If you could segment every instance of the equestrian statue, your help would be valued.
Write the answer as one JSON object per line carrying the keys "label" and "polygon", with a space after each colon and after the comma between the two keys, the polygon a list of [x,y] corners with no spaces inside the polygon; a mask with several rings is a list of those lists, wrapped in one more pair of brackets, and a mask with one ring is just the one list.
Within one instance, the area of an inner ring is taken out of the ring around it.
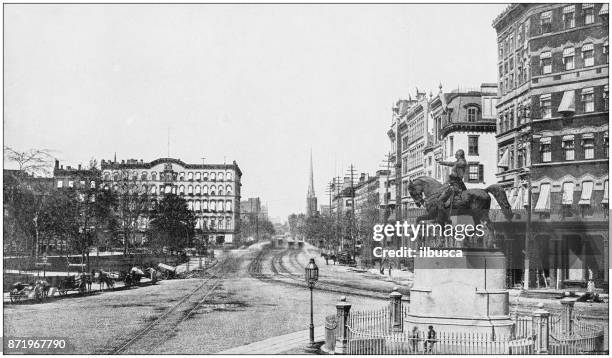
{"label": "equestrian statue", "polygon": [[491,199],[489,194],[493,195],[499,204],[505,217],[509,222],[514,217],[505,193],[501,186],[494,184],[482,189],[467,189],[462,179],[466,173],[467,164],[463,150],[459,149],[455,155],[456,161],[448,161],[435,160],[441,165],[452,167],[445,185],[428,176],[422,176],[409,181],[408,188],[410,195],[418,207],[424,206],[427,214],[417,217],[417,222],[432,220],[441,225],[451,224],[450,215],[467,215],[472,216],[475,225],[482,223],[492,228],[489,213]]}

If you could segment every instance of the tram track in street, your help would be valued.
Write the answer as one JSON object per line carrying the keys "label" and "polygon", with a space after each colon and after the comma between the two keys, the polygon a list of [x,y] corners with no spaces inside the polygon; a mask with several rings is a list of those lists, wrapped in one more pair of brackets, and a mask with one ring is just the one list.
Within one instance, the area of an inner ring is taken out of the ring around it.
{"label": "tram track in street", "polygon": [[215,272],[209,272],[210,276],[204,279],[202,283],[185,295],[177,302],[166,310],[163,314],[131,336],[126,340],[120,343],[118,347],[111,347],[105,354],[138,354],[144,351],[151,352],[169,339],[171,335],[175,332],[177,327],[187,319],[202,306],[210,296],[220,285],[223,278],[222,274],[225,268],[232,264],[234,258],[228,257],[215,266]]}

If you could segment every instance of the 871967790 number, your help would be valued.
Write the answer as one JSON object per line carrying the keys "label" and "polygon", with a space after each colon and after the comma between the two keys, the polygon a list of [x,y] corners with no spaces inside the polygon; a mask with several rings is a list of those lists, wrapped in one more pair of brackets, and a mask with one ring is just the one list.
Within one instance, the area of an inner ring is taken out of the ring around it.
{"label": "871967790 number", "polygon": [[4,337],[3,341],[4,341],[3,347],[5,353],[17,352],[24,353],[49,353],[53,352],[60,353],[66,353],[71,350],[67,338],[45,337]]}

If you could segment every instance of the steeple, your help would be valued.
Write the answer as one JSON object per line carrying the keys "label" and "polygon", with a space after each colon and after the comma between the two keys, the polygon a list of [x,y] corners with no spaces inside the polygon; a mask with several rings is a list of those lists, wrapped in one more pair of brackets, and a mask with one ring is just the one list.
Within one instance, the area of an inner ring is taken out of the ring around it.
{"label": "steeple", "polygon": [[312,148],[311,150],[310,157],[310,171],[309,184],[307,197],[310,198],[315,197],[314,185],[313,172],[312,152]]}
{"label": "steeple", "polygon": [[306,201],[307,199],[306,213],[307,217],[317,216],[317,199],[315,195],[314,186],[313,166],[312,157],[312,150],[311,148],[310,159],[310,171],[309,184],[307,196]]}

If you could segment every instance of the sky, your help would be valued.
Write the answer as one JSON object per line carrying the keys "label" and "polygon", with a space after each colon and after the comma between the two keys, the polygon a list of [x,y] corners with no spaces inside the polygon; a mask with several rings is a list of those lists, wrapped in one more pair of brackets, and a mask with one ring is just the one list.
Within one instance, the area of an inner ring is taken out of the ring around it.
{"label": "sky", "polygon": [[289,214],[304,212],[309,179],[309,157],[312,149],[315,190],[321,205],[329,202],[324,189],[333,176],[343,176],[352,163],[358,172],[373,173],[382,166],[390,145],[386,133],[390,127],[392,103],[420,91],[438,93],[440,83],[446,92],[458,87],[477,87],[484,82],[496,82],[496,36],[491,22],[507,6],[503,4],[433,5],[87,5],[4,5],[4,145],[20,150],[47,148],[65,165],[87,165],[90,159],[141,159],[148,161],[168,156],[192,163],[230,163],[235,159],[242,171],[242,198],[259,197],[268,206],[269,216],[285,219]]}

